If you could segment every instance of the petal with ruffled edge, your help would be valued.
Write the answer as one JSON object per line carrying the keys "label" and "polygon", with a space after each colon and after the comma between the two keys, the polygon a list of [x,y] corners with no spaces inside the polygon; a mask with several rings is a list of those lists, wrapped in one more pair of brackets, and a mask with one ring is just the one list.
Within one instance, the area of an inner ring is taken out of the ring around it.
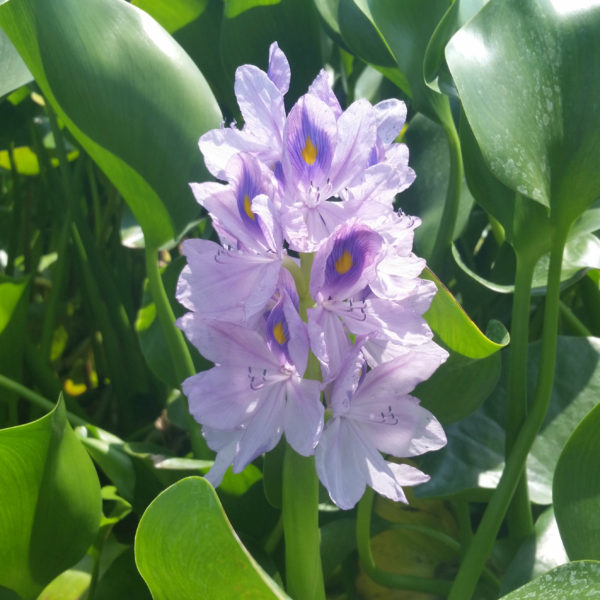
{"label": "petal with ruffled edge", "polygon": [[179,302],[187,308],[196,312],[203,318],[211,318],[243,323],[247,323],[262,312],[275,291],[281,268],[281,258],[272,254],[249,254],[226,250],[217,244],[208,240],[185,240],[181,247],[189,263],[182,271],[177,285],[176,296]]}
{"label": "petal with ruffled edge", "polygon": [[290,77],[291,76],[289,63],[285,55],[276,42],[274,42],[270,45],[269,52],[269,62],[267,74],[269,78],[276,86],[282,95],[285,95],[289,89]]}
{"label": "petal with ruffled edge", "polygon": [[397,99],[386,99],[373,106],[377,122],[377,134],[378,138],[384,145],[388,145],[392,143],[400,133],[404,125],[406,119],[407,111],[405,103]]}

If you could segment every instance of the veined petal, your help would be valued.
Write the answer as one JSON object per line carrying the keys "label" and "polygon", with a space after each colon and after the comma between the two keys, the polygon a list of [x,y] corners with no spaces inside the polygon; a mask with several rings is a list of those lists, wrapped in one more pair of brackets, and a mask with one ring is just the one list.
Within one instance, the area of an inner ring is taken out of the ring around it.
{"label": "veined petal", "polygon": [[311,294],[315,299],[319,293],[322,297],[340,300],[353,296],[362,290],[376,275],[376,267],[379,260],[383,240],[379,234],[369,228],[351,221],[339,227],[317,251],[311,271]]}
{"label": "veined petal", "polygon": [[330,176],[333,193],[342,188],[347,187],[362,179],[364,172],[368,166],[370,152],[376,141],[377,132],[375,116],[371,105],[366,99],[360,99],[351,104],[342,114],[337,121],[338,136],[331,168]]}
{"label": "veined petal", "polygon": [[248,379],[248,368],[258,377],[264,370],[271,371],[279,371],[280,362],[269,349],[263,336],[257,331],[236,324],[223,321],[202,319],[195,315],[189,313],[177,320],[177,325],[183,329],[187,336],[203,356],[217,364],[225,365],[238,368]]}
{"label": "veined petal", "polygon": [[218,366],[197,374],[185,380],[181,386],[189,402],[190,412],[196,421],[209,427],[220,429],[234,429],[247,422],[259,406],[260,392],[251,389],[248,373],[237,367]]}
{"label": "veined petal", "polygon": [[272,450],[278,443],[283,432],[285,404],[285,382],[280,382],[265,389],[262,395],[259,407],[255,412],[252,418],[248,423],[243,435],[239,442],[238,451],[233,462],[233,471],[239,473],[251,462],[261,454]]}
{"label": "veined petal", "polygon": [[208,447],[217,452],[213,465],[205,476],[205,479],[211,483],[215,487],[219,486],[228,468],[232,463],[236,452],[239,440],[244,432],[240,429],[223,431],[213,430],[203,426],[202,432],[207,442]]}
{"label": "veined petal", "polygon": [[290,77],[290,68],[289,63],[285,55],[276,42],[274,42],[270,45],[269,52],[269,62],[267,74],[269,78],[277,87],[282,95],[285,95],[289,89]]}
{"label": "veined petal", "polygon": [[206,240],[187,240],[182,244],[182,249],[188,261],[188,265],[182,271],[177,288],[176,297],[186,307],[197,312],[201,318],[212,318],[243,323],[249,322],[254,316],[262,312],[275,290],[281,268],[281,258],[272,254],[248,254],[225,250],[216,243]]}
{"label": "veined petal", "polygon": [[285,110],[282,93],[265,72],[252,65],[243,65],[236,70],[234,89],[244,121],[244,131],[250,132],[265,145],[265,150],[271,147],[274,160],[278,158],[281,152],[282,134],[285,122]]}
{"label": "veined petal", "polygon": [[320,392],[321,386],[320,382],[291,377],[287,383],[287,400],[285,412],[285,435],[288,442],[295,451],[304,456],[312,455],[322,432],[324,419],[324,407],[320,400]]}
{"label": "veined petal", "polygon": [[338,119],[342,113],[342,109],[336,96],[331,87],[329,76],[327,72],[323,69],[321,70],[313,81],[309,87],[308,92],[321,100],[328,105],[333,112],[336,119]]}
{"label": "veined petal", "polygon": [[337,133],[336,121],[332,111],[326,104],[314,96],[307,94],[300,98],[291,110],[285,125],[284,136],[283,166],[286,184],[297,187],[301,189],[316,188],[326,184],[329,174],[335,148]]}
{"label": "veined petal", "polygon": [[342,417],[334,417],[328,421],[323,432],[315,453],[315,461],[317,473],[320,480],[327,489],[332,500],[339,507],[346,510],[353,508],[362,496],[366,487],[366,479],[362,473],[359,466],[365,459],[362,449],[358,444],[353,430],[347,426]]}
{"label": "veined petal", "polygon": [[377,135],[379,139],[383,144],[387,145],[392,143],[400,133],[404,124],[406,119],[407,111],[405,103],[397,99],[387,99],[380,102],[373,107],[377,121]]}
{"label": "veined petal", "polygon": [[321,364],[323,382],[327,383],[337,376],[352,345],[339,318],[335,315],[321,306],[308,309],[308,330],[311,348],[313,352]]}

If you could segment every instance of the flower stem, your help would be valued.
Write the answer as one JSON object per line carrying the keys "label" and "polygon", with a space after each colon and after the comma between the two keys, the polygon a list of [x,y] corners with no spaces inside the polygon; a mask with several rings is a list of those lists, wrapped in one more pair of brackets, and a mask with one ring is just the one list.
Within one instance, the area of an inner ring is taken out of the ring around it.
{"label": "flower stem", "polygon": [[559,223],[554,233],[549,269],[540,365],[536,390],[532,406],[516,438],[499,483],[485,511],[482,520],[462,563],[447,600],[467,600],[472,598],[477,583],[523,471],[529,451],[545,417],[549,403],[553,383],[557,341],[557,329],[559,308],[560,278],[563,251],[570,224]]}
{"label": "flower stem", "polygon": [[318,481],[313,457],[302,457],[287,445],[284,459],[283,474],[283,494],[282,503],[287,585],[287,591],[294,600],[325,600],[325,593],[320,553],[320,534],[318,522]]}
{"label": "flower stem", "polygon": [[[145,248],[146,270],[150,292],[156,307],[156,313],[167,343],[167,347],[177,376],[180,382],[196,373],[194,364],[182,333],[175,325],[175,317],[165,290],[160,273],[158,263],[158,249],[147,244]],[[188,410],[186,418],[190,440],[194,454],[198,458],[207,458],[211,455],[201,434],[200,427],[195,421]]]}
{"label": "flower stem", "polygon": [[[520,255],[517,251],[517,258],[511,329],[511,342],[509,351],[507,411],[506,416],[506,436],[505,457],[509,457],[520,429],[527,415],[527,367],[530,301],[531,286],[536,257]],[[509,536],[515,544],[533,533],[533,522],[528,494],[526,474],[522,473],[507,515]]]}

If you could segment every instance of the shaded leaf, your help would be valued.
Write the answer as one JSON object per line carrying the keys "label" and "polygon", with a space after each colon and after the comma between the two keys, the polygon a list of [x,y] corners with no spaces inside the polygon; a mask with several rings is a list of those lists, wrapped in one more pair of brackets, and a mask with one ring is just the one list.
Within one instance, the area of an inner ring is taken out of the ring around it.
{"label": "shaded leaf", "polygon": [[2,71],[2,77],[0,80],[0,97],[7,95],[18,88],[32,81],[33,78],[19,54],[5,33],[0,28],[0,67]]}

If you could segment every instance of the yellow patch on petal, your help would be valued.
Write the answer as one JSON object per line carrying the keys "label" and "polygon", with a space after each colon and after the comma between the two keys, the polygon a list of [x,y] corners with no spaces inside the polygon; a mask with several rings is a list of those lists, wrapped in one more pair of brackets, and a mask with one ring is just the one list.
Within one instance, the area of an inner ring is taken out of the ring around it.
{"label": "yellow patch on petal", "polygon": [[303,160],[309,165],[313,165],[316,160],[318,151],[316,146],[312,142],[309,136],[307,134],[305,142],[305,145],[301,153]]}
{"label": "yellow patch on petal", "polygon": [[283,323],[279,322],[274,325],[272,331],[273,335],[276,341],[281,345],[285,344],[287,340],[283,327]]}
{"label": "yellow patch on petal", "polygon": [[353,265],[353,261],[351,253],[347,250],[345,250],[342,255],[334,264],[335,268],[338,273],[343,274],[347,273]]}
{"label": "yellow patch on petal", "polygon": [[255,214],[252,212],[251,207],[251,202],[249,197],[248,194],[245,194],[244,199],[244,210],[246,214],[250,219],[255,220]]}

